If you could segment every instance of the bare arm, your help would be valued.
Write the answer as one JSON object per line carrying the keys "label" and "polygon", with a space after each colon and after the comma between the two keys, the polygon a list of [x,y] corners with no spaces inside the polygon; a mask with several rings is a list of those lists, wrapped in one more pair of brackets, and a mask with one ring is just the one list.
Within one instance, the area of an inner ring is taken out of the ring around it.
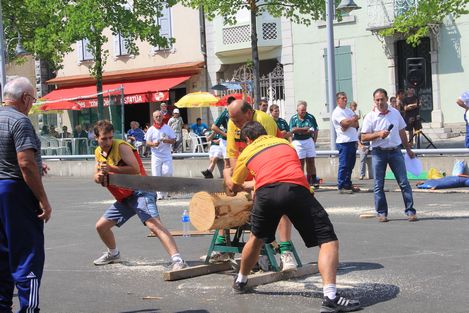
{"label": "bare arm", "polygon": [[358,126],[358,121],[359,117],[356,115],[354,115],[354,116],[350,118],[344,119],[340,122],[340,126],[345,130],[351,127],[357,128],[359,125]]}
{"label": "bare arm", "polygon": [[404,146],[410,158],[414,158],[415,157],[415,153],[411,150],[411,146],[410,146],[409,142],[405,129],[401,129],[399,132],[399,133],[402,143]]}
{"label": "bare arm", "polygon": [[389,134],[390,132],[387,130],[380,130],[382,131],[378,131],[369,133],[362,133],[361,136],[361,140],[364,141],[372,141],[378,139],[382,139],[386,138]]}
{"label": "bare arm", "polygon": [[461,99],[457,99],[456,103],[462,108],[466,110],[469,110],[469,106],[466,105]]}
{"label": "bare arm", "polygon": [[291,130],[292,133],[302,134],[306,134],[308,133],[310,128],[308,127],[293,127]]}
{"label": "bare arm", "polygon": [[45,191],[43,185],[41,177],[35,159],[35,150],[31,149],[27,149],[17,153],[18,162],[23,178],[25,182],[31,190],[36,198],[38,199],[40,207],[42,211],[37,217],[47,222],[50,218],[52,209],[49,202]]}
{"label": "bare arm", "polygon": [[107,164],[101,164],[100,168],[103,173],[108,174],[106,173],[127,174],[133,174],[135,175],[140,173],[138,162],[131,147],[125,144],[121,144],[119,147],[119,151],[122,160],[125,165],[119,166]]}
{"label": "bare arm", "polygon": [[226,138],[227,136],[228,135],[219,128],[219,127],[214,124],[212,124],[211,129],[212,130],[216,133],[217,133]]}

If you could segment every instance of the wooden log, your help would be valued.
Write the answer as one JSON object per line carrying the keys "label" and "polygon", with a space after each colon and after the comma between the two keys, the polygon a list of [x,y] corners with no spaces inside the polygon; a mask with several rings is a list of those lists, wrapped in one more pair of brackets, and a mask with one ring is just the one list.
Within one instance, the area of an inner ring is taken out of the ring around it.
{"label": "wooden log", "polygon": [[189,278],[205,275],[218,272],[230,270],[232,266],[230,262],[223,262],[225,263],[206,264],[193,266],[182,269],[181,270],[169,271],[163,273],[163,279],[166,281],[171,281]]}
{"label": "wooden log", "polygon": [[259,285],[263,285],[282,280],[286,280],[315,274],[319,272],[318,267],[316,263],[307,263],[309,264],[304,264],[295,271],[279,272],[269,272],[253,274],[248,276],[247,288],[252,288]]}
{"label": "wooden log", "polygon": [[246,224],[250,216],[253,202],[250,194],[245,192],[240,192],[234,197],[230,197],[223,193],[217,193],[197,192],[192,198],[189,205],[189,212],[191,224],[199,231],[204,231],[216,229],[225,229],[240,226]]}

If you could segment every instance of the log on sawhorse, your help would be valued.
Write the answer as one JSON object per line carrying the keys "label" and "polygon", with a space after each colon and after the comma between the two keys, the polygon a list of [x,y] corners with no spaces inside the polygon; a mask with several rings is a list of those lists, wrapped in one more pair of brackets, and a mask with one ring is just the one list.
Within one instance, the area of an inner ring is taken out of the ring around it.
{"label": "log on sawhorse", "polygon": [[274,272],[266,272],[253,274],[248,276],[248,280],[247,285],[248,288],[252,288],[256,286],[267,284],[283,280],[287,280],[289,279],[312,275],[318,273],[318,267],[316,263],[307,263],[309,264],[304,264],[300,267],[298,267],[296,271]]}
{"label": "log on sawhorse", "polygon": [[170,271],[164,272],[163,277],[164,281],[173,281],[178,280],[200,276],[224,271],[231,270],[232,266],[231,262],[222,262],[224,263],[203,264],[189,267],[179,270]]}

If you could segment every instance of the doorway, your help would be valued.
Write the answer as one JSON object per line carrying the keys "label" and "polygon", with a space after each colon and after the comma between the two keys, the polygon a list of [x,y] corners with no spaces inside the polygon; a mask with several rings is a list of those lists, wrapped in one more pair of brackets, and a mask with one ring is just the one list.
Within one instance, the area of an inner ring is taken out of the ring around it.
{"label": "doorway", "polygon": [[414,47],[410,45],[404,40],[400,40],[396,42],[397,59],[396,61],[397,65],[396,80],[398,84],[398,89],[404,90],[407,88],[406,81],[406,62],[407,58],[421,57],[425,59],[426,68],[425,83],[417,90],[417,94],[420,100],[420,114],[422,121],[427,123],[431,122],[431,113],[433,109],[432,88],[431,56],[430,54],[431,50],[431,43],[429,38],[423,38],[421,42],[418,46]]}

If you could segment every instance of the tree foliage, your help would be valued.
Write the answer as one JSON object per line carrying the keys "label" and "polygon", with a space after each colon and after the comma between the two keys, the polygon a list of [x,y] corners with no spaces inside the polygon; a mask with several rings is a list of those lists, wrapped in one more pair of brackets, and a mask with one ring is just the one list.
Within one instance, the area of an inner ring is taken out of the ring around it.
{"label": "tree foliage", "polygon": [[266,12],[275,17],[285,17],[296,23],[301,24],[310,25],[312,21],[325,17],[325,0],[179,0],[184,5],[196,9],[202,7],[208,19],[211,20],[218,16],[223,17],[225,26],[227,24],[231,25],[236,24],[236,14],[243,9],[250,11],[251,15],[251,33],[252,65],[254,79],[253,83],[255,106],[260,99],[259,72],[259,59],[257,43],[256,17]]}
{"label": "tree foliage", "polygon": [[[132,0],[129,5],[127,0],[17,0],[9,1],[4,13],[4,18],[10,30],[8,36],[15,36],[16,31],[22,35],[25,48],[41,59],[49,60],[55,67],[59,68],[64,56],[72,50],[72,44],[79,40],[85,39],[89,41],[88,50],[95,59],[89,64],[90,74],[97,79],[99,92],[105,62],[109,53],[103,46],[108,40],[104,33],[104,29],[110,29],[113,35],[119,34],[124,38],[132,38],[125,42],[129,52],[134,55],[138,54],[137,40],[146,41],[155,46],[168,46],[173,40],[169,40],[159,35],[159,27],[156,22],[157,17],[161,16],[161,12],[164,6],[172,6],[176,0]],[[98,97],[98,111],[102,111],[102,97]]]}
{"label": "tree foliage", "polygon": [[399,34],[403,35],[408,43],[414,46],[418,45],[423,37],[428,36],[430,29],[429,25],[442,23],[443,19],[448,16],[452,16],[453,19],[457,19],[460,15],[469,13],[467,6],[469,0],[417,0],[415,6],[412,6],[402,14],[396,17],[391,28],[380,31],[380,35],[385,36],[391,36],[395,34]]}
{"label": "tree foliage", "polygon": [[296,23],[301,24],[310,25],[312,21],[324,18],[325,12],[325,0],[243,0],[180,0],[180,2],[189,7],[196,8],[203,6],[209,20],[211,20],[217,16],[221,16],[225,19],[225,24],[236,24],[235,17],[239,10],[246,9],[250,11],[254,10],[257,16],[266,11],[275,17],[285,17]]}

